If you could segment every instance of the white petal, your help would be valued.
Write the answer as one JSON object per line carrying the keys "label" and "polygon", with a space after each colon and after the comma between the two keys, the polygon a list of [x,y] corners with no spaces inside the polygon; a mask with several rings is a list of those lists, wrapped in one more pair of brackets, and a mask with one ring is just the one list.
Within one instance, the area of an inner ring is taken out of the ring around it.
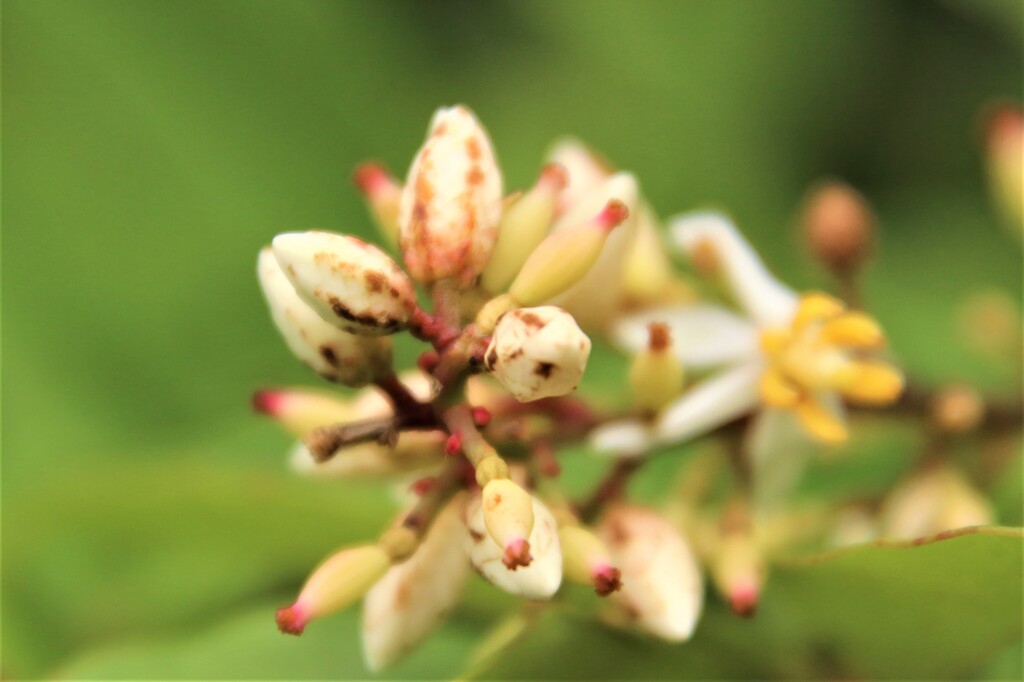
{"label": "white petal", "polygon": [[691,305],[650,309],[624,318],[617,322],[612,332],[614,343],[629,353],[637,353],[648,346],[648,325],[655,321],[669,325],[674,350],[686,368],[699,369],[733,363],[755,357],[760,353],[756,329],[750,322],[719,306],[705,305]]}
{"label": "white petal", "polygon": [[791,319],[796,309],[797,297],[794,292],[775,278],[767,269],[755,251],[726,216],[716,212],[698,212],[676,216],[670,220],[670,234],[677,245],[689,255],[703,243],[712,247],[735,297],[750,317],[762,326],[777,326],[787,324]]}
{"label": "white petal", "polygon": [[748,412],[758,404],[757,382],[762,370],[760,363],[746,363],[721,372],[699,384],[664,409],[655,427],[656,438],[663,442],[678,442],[699,436]]}
{"label": "white petal", "polygon": [[759,511],[772,511],[792,491],[817,445],[802,428],[792,411],[767,408],[757,414],[747,434],[746,448],[753,470],[755,504]]}
{"label": "white petal", "polygon": [[640,456],[651,448],[652,440],[649,425],[639,420],[625,419],[604,424],[593,430],[589,436],[590,445],[599,452],[623,458]]}

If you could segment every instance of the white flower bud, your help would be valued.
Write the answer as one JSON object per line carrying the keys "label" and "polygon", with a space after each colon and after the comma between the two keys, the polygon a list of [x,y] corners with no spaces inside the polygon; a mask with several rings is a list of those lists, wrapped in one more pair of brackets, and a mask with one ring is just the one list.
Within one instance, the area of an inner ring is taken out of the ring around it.
{"label": "white flower bud", "polygon": [[668,641],[683,641],[691,638],[703,604],[703,581],[697,561],[686,542],[669,521],[654,511],[632,506],[617,506],[608,511],[598,527],[599,534],[605,542],[616,565],[621,570],[622,588],[608,597],[622,608],[622,615],[642,630]]}
{"label": "white flower bud", "polygon": [[480,574],[496,586],[512,594],[535,600],[549,599],[558,589],[562,578],[562,555],[559,542],[557,523],[550,511],[536,498],[532,497],[534,524],[528,540],[532,559],[529,565],[511,570],[504,563],[505,549],[492,540],[485,523],[481,496],[475,496],[466,507],[466,522],[468,533],[466,537],[467,551],[471,562]]}
{"label": "white flower bud", "polygon": [[503,558],[505,565],[512,570],[520,566],[528,566],[532,559],[527,538],[530,534],[534,523],[532,497],[521,487],[507,478],[495,478],[486,483],[482,492],[482,498],[485,524],[490,535],[498,545],[504,548],[505,552]]}
{"label": "white flower bud", "polygon": [[390,339],[356,336],[327,323],[298,295],[275,258],[270,248],[261,251],[258,264],[258,277],[274,322],[292,353],[316,372],[327,379],[352,386],[365,385],[391,369],[392,352]]}
{"label": "white flower bud", "polygon": [[888,538],[914,539],[957,528],[992,524],[994,519],[992,504],[983,494],[978,491],[953,467],[943,464],[920,472],[899,485],[889,494],[880,511],[881,535]]}
{"label": "white flower bud", "polygon": [[437,111],[432,121],[427,139],[414,159],[400,200],[399,221],[399,242],[404,261],[414,278],[425,283],[452,278],[463,286],[471,285],[485,267],[496,242],[498,225],[502,211],[502,178],[487,134],[472,113],[462,105]]}
{"label": "white flower bud", "polygon": [[466,499],[463,494],[452,499],[438,515],[421,545],[407,561],[394,566],[366,595],[362,614],[363,650],[369,669],[378,671],[390,665],[411,651],[429,635],[458,601],[469,573],[469,564],[462,549],[465,534],[462,517]]}
{"label": "white flower bud", "polygon": [[571,315],[557,307],[546,306],[513,310],[500,317],[485,356],[486,367],[519,402],[527,402],[546,397],[565,395],[573,391],[583,376],[591,347],[590,339],[582,332]]}
{"label": "white flower bud", "polygon": [[381,250],[354,237],[319,231],[279,234],[273,241],[273,253],[298,294],[325,320],[346,331],[364,336],[377,336],[391,334],[404,328],[416,302],[414,286],[406,274]]}

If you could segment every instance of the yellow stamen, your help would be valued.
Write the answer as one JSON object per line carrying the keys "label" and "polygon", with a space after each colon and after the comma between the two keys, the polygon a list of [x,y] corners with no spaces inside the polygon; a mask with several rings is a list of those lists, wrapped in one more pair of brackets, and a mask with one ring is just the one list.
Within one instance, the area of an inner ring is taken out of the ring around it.
{"label": "yellow stamen", "polygon": [[824,293],[810,293],[801,297],[797,311],[793,321],[793,330],[799,330],[814,322],[819,322],[836,316],[843,312],[845,308],[842,302]]}
{"label": "yellow stamen", "polygon": [[872,405],[886,405],[895,401],[902,392],[904,385],[904,379],[903,374],[887,363],[876,361],[865,361],[854,364],[853,380],[841,390],[844,396],[856,403]]}
{"label": "yellow stamen", "polygon": [[782,373],[776,369],[770,368],[763,373],[760,379],[759,390],[762,401],[769,406],[783,408],[795,408],[800,401],[801,395],[799,389],[784,377]]}
{"label": "yellow stamen", "polygon": [[762,330],[759,339],[761,350],[770,357],[776,356],[788,346],[791,341],[792,335],[788,330],[780,329]]}
{"label": "yellow stamen", "polygon": [[866,314],[858,312],[844,313],[826,322],[822,330],[823,338],[827,341],[837,345],[863,349],[878,348],[884,345],[885,339],[881,328],[875,320]]}
{"label": "yellow stamen", "polygon": [[814,437],[823,442],[831,444],[838,444],[846,441],[848,437],[848,432],[844,423],[815,400],[809,399],[799,403],[796,407],[796,414],[802,426]]}

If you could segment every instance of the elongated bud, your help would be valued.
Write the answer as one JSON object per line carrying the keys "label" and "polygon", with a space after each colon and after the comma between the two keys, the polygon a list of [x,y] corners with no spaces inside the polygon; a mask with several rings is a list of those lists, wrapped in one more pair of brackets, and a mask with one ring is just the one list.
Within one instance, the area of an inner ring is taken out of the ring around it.
{"label": "elongated bud", "polygon": [[737,615],[750,618],[756,612],[764,582],[764,563],[754,535],[748,507],[743,502],[735,502],[727,508],[722,520],[719,537],[712,562],[712,575],[717,588]]}
{"label": "elongated bud", "polygon": [[484,517],[484,507],[480,497],[473,498],[467,508],[466,521],[468,532],[466,536],[466,548],[472,564],[488,581],[507,592],[530,599],[548,599],[559,589],[562,577],[562,555],[560,550],[556,520],[546,506],[531,495],[533,527],[528,539],[529,549],[532,559],[529,565],[511,570],[505,564],[506,550],[491,538]]}
{"label": "elongated bud", "polygon": [[402,188],[400,183],[381,165],[374,163],[364,163],[357,168],[353,177],[354,182],[364,196],[371,216],[378,229],[390,245],[398,245],[398,218],[400,199]]}
{"label": "elongated bud", "polygon": [[584,373],[591,346],[590,340],[577,326],[571,315],[559,308],[546,306],[509,311],[500,318],[484,357],[486,367],[519,402],[527,402],[546,397],[565,395],[575,390]]}
{"label": "elongated bud", "polygon": [[994,514],[991,503],[965,479],[960,472],[948,465],[942,464],[917,473],[896,487],[884,502],[880,513],[881,533],[884,537],[900,539],[914,539],[961,527],[993,524]]}
{"label": "elongated bud", "polygon": [[339,611],[360,598],[385,574],[391,562],[387,553],[377,545],[370,545],[341,550],[324,561],[313,573],[307,581],[294,604],[277,612],[277,622],[280,630],[288,634],[301,634],[309,622],[317,618]]}
{"label": "elongated bud", "polygon": [[544,168],[536,185],[507,209],[499,225],[498,240],[490,260],[482,275],[481,283],[486,290],[496,294],[504,290],[514,278],[529,256],[543,240],[552,224],[558,196],[566,181],[565,170],[555,164],[550,164]]}
{"label": "elongated bud", "polygon": [[688,544],[668,520],[654,511],[633,506],[617,506],[607,512],[598,527],[598,532],[608,548],[612,558],[621,571],[622,588],[609,597],[619,608],[618,619],[668,641],[683,641],[691,638],[703,605],[703,582],[698,564]]}
{"label": "elongated bud", "polygon": [[648,326],[649,334],[649,346],[635,356],[630,370],[629,377],[635,403],[643,410],[656,412],[679,396],[683,389],[684,371],[682,364],[672,346],[671,334],[667,324],[653,323]]}
{"label": "elongated bud", "polygon": [[507,478],[492,479],[484,486],[482,494],[483,515],[488,532],[495,543],[504,549],[502,560],[505,566],[510,570],[528,566],[532,560],[528,539],[534,524],[533,506],[531,495]]}
{"label": "elongated bud", "polygon": [[850,273],[858,269],[870,255],[874,243],[875,219],[864,197],[846,183],[832,181],[821,185],[808,196],[803,209],[802,222],[803,235],[810,252],[820,261],[833,271],[840,274]]}
{"label": "elongated bud", "polygon": [[273,321],[293,354],[317,373],[330,380],[352,386],[362,386],[391,371],[392,352],[390,339],[357,336],[341,330],[325,321],[297,293],[276,260],[270,248],[261,251],[258,263],[258,276]]}
{"label": "elongated bud", "polygon": [[330,424],[353,420],[353,410],[349,403],[333,395],[320,391],[299,388],[261,389],[253,397],[253,405],[255,410],[272,418],[293,435],[299,438],[303,438],[316,428]]}
{"label": "elongated bud", "polygon": [[279,234],[273,241],[274,255],[298,293],[323,319],[350,333],[367,336],[380,336],[394,333],[404,328],[416,303],[414,286],[411,281],[383,251],[354,237],[316,231]]}
{"label": "elongated bud", "polygon": [[548,236],[529,257],[510,288],[509,293],[514,301],[521,306],[536,306],[564,292],[583,277],[597,261],[603,247],[610,233],[628,217],[629,212],[625,204],[617,200],[611,200],[598,214],[576,228],[558,231]]}
{"label": "elongated bud", "polygon": [[399,242],[404,261],[413,277],[423,283],[452,278],[463,287],[471,284],[484,269],[495,245],[502,208],[502,179],[487,133],[469,110],[461,106],[438,110],[431,123],[427,139],[414,159],[401,197],[399,217]]}
{"label": "elongated bud", "polygon": [[1019,239],[1024,231],[1024,113],[1019,106],[1007,104],[997,109],[990,115],[986,131],[987,165],[992,192],[998,207],[1004,214],[1008,225]]}
{"label": "elongated bud", "polygon": [[570,524],[559,527],[559,537],[562,550],[564,571],[565,577],[576,583],[593,585],[598,596],[607,596],[621,588],[621,574],[618,568],[614,567],[607,547],[591,530],[579,525]]}
{"label": "elongated bud", "polygon": [[642,202],[637,213],[635,234],[628,250],[623,269],[623,292],[632,302],[645,303],[660,300],[670,286],[673,279],[672,265],[667,251],[660,237],[660,229],[657,218],[649,204]]}

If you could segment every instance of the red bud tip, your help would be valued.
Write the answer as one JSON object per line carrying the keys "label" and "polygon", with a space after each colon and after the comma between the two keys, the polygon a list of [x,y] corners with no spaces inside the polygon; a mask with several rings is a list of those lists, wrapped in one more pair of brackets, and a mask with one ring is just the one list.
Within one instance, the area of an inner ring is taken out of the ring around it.
{"label": "red bud tip", "polygon": [[757,610],[759,598],[757,587],[752,584],[744,584],[735,588],[730,596],[730,606],[733,612],[743,618],[750,618],[754,616]]}
{"label": "red bud tip", "polygon": [[431,350],[423,353],[417,358],[417,365],[419,369],[428,374],[432,374],[434,370],[437,366],[440,360],[439,354],[435,351]]}
{"label": "red bud tip", "polygon": [[353,175],[353,181],[362,193],[368,197],[374,197],[392,188],[397,188],[397,184],[384,167],[374,162],[368,162],[358,166]]}
{"label": "red bud tip", "polygon": [[486,427],[490,422],[492,418],[492,414],[487,408],[480,406],[471,408],[472,417],[475,424],[479,427]]}
{"label": "red bud tip", "polygon": [[629,211],[626,205],[620,200],[614,199],[609,201],[595,219],[595,223],[601,228],[609,231],[618,226],[627,219],[629,215]]}
{"label": "red bud tip", "polygon": [[593,573],[593,579],[595,587],[595,592],[600,596],[607,596],[617,591],[622,588],[621,573],[617,568],[608,565],[604,565],[597,568]]}
{"label": "red bud tip", "polygon": [[427,476],[414,481],[410,487],[411,492],[419,496],[424,495],[433,490],[437,483],[437,478],[433,476]]}
{"label": "red bud tip", "polygon": [[448,456],[457,456],[462,450],[461,440],[461,435],[457,433],[453,433],[448,438],[445,445],[445,454]]}
{"label": "red bud tip", "polygon": [[272,416],[276,414],[281,410],[284,397],[278,392],[271,390],[259,390],[254,393],[252,397],[252,406],[255,412]]}
{"label": "red bud tip", "polygon": [[502,560],[504,565],[510,570],[514,571],[519,567],[527,567],[531,563],[533,559],[530,553],[530,546],[527,540],[523,539],[517,539],[509,543],[506,547]]}
{"label": "red bud tip", "polygon": [[308,619],[302,611],[297,605],[292,605],[278,610],[276,616],[277,626],[282,633],[294,635],[298,636],[302,634],[307,623]]}
{"label": "red bud tip", "polygon": [[649,349],[655,352],[659,352],[668,348],[671,343],[671,333],[667,324],[654,322],[648,325],[649,339]]}
{"label": "red bud tip", "polygon": [[553,163],[548,163],[542,170],[538,181],[538,185],[544,186],[554,191],[561,191],[568,184],[568,175],[566,170],[561,164]]}

